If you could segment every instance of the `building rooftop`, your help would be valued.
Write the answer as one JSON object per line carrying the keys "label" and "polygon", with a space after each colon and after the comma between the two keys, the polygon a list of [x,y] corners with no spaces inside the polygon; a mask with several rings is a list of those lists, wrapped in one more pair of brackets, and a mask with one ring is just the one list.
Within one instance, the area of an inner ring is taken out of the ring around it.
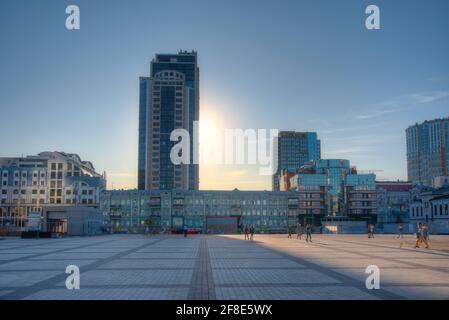
{"label": "building rooftop", "polygon": [[387,191],[409,191],[415,187],[415,185],[409,182],[397,181],[390,181],[386,182],[376,182],[376,189],[383,189]]}

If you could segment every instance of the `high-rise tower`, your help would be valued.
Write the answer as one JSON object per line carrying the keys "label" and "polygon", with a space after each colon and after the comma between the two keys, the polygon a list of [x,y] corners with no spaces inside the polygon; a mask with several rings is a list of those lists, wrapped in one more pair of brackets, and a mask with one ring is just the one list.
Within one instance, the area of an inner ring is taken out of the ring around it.
{"label": "high-rise tower", "polygon": [[[194,122],[199,120],[199,71],[196,52],[181,51],[177,54],[157,54],[151,63],[151,73],[149,78],[144,77],[140,78],[139,136],[138,189],[182,189],[197,190],[199,185],[199,171],[198,164],[193,164],[193,159],[198,158],[193,152],[198,152],[198,148],[194,148]],[[170,141],[170,135],[173,130],[182,128],[190,133],[190,164],[174,165],[170,158],[170,151],[177,142]]]}
{"label": "high-rise tower", "polygon": [[447,176],[449,169],[449,118],[443,118],[424,122],[420,124],[416,124],[406,129],[407,151],[407,164],[408,180],[412,182],[431,186],[435,177],[442,176]]}
{"label": "high-rise tower", "polygon": [[277,171],[272,178],[273,190],[279,190],[279,175],[282,170],[286,170],[294,172],[307,162],[313,160],[319,160],[321,157],[321,145],[316,132],[305,132],[281,131],[277,138],[275,147],[277,148],[277,163],[278,167]]}

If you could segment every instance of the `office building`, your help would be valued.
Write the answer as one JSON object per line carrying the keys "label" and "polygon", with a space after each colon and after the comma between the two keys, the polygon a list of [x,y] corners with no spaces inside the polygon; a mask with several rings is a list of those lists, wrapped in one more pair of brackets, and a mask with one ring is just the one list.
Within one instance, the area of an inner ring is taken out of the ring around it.
{"label": "office building", "polygon": [[278,178],[282,170],[286,170],[290,172],[294,172],[307,162],[314,160],[319,160],[321,157],[321,145],[316,133],[314,132],[303,132],[281,131],[275,142],[275,147],[277,151],[277,171],[272,178],[272,184],[273,190],[280,190],[280,187]]}
{"label": "office building", "polygon": [[25,228],[28,214],[32,212],[42,212],[44,207],[55,206],[78,206],[99,207],[100,192],[106,189],[106,176],[96,173],[91,161],[82,161],[78,155],[61,152],[43,152],[35,156],[4,158],[0,158],[0,226],[6,226],[18,228]]}
{"label": "office building", "polygon": [[[194,136],[194,122],[199,120],[199,71],[196,52],[181,51],[177,54],[157,54],[151,63],[150,77],[140,77],[139,127],[138,176],[138,189],[143,190],[157,189],[168,190],[174,189],[191,190],[197,190],[199,185],[199,171],[198,164],[193,163],[198,157],[198,148],[194,144],[196,140]],[[190,164],[173,164],[170,158],[170,152],[173,146],[179,142],[170,141],[170,135],[174,129],[184,129],[188,131],[190,136]]]}
{"label": "office building", "polygon": [[323,218],[341,218],[370,221],[373,222],[376,218],[376,199],[375,178],[375,174],[358,174],[356,168],[350,166],[349,160],[337,159],[320,159],[320,160],[308,162],[299,169],[294,176],[290,178],[290,191],[294,191],[298,192],[299,202],[299,221],[305,221],[312,220],[314,224],[318,225]]}
{"label": "office building", "polygon": [[449,167],[449,118],[442,118],[429,121],[425,121],[422,123],[411,126],[406,129],[407,153],[407,164],[408,180],[414,183],[431,186],[435,177],[448,175]]}

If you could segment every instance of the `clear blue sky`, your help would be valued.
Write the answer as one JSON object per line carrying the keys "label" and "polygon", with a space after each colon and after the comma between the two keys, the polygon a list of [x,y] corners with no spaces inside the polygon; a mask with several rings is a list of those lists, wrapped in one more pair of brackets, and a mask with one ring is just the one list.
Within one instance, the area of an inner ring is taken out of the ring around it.
{"label": "clear blue sky", "polygon": [[[223,0],[121,1],[108,0],[70,1],[0,0],[0,156],[15,156],[55,150],[78,153],[83,159],[92,161],[99,171],[109,172],[109,185],[115,182],[115,187],[135,187],[137,161],[138,76],[149,74],[150,61],[155,53],[177,52],[179,48],[198,50],[201,76],[201,112],[214,112],[225,116],[229,128],[276,128],[281,130],[316,131],[322,141],[323,157],[346,158],[363,170],[382,170],[377,178],[406,178],[405,129],[408,125],[428,119],[449,116],[449,1],[378,1]],[[65,6],[76,3],[81,9],[81,30],[73,32],[65,30]],[[365,9],[368,4],[377,4],[381,11],[381,31],[365,30]],[[252,170],[243,170],[236,174],[236,186],[266,189],[270,188],[269,179],[264,178],[251,186]],[[201,176],[202,182],[215,179],[209,174]]]}

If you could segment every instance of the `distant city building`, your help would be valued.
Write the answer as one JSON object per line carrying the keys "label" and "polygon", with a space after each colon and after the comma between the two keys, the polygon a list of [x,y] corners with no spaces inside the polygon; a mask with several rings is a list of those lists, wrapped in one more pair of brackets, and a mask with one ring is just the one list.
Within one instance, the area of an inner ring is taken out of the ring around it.
{"label": "distant city building", "polygon": [[297,173],[293,172],[292,172],[286,169],[282,169],[284,170],[281,170],[279,175],[278,176],[279,186],[279,190],[282,191],[286,191],[291,189],[291,183],[290,179]]}
{"label": "distant city building", "polygon": [[449,118],[442,118],[424,122],[411,126],[406,129],[407,150],[407,160],[408,180],[414,183],[431,186],[435,177],[448,175],[449,167]]}
{"label": "distant city building", "polygon": [[272,178],[272,186],[273,190],[280,190],[279,180],[278,179],[282,170],[287,170],[293,173],[308,161],[317,160],[321,159],[321,146],[320,141],[317,137],[316,132],[305,132],[281,131],[275,143],[275,147],[277,148],[277,171]]}
{"label": "distant city building", "polygon": [[409,208],[415,184],[409,182],[399,181],[381,181],[376,183],[378,227],[383,228],[384,224],[397,223],[406,223],[409,219]]}
{"label": "distant city building", "polygon": [[371,221],[375,221],[376,217],[376,199],[375,174],[358,174],[355,167],[351,167],[349,160],[337,159],[322,159],[307,163],[300,168],[297,172],[290,180],[290,190],[298,191],[299,203],[299,212],[300,220],[304,221],[312,217],[315,223],[323,218],[342,218]]}
{"label": "distant city building", "polygon": [[438,176],[433,179],[432,187],[437,189],[442,188],[449,187],[449,176]]}
{"label": "distant city building", "polygon": [[149,190],[145,191],[133,190],[125,191],[107,191],[102,194],[101,201],[101,209],[103,213],[105,227],[110,231],[144,232],[146,229],[160,231],[191,229],[209,233],[236,233],[239,226],[254,225],[259,232],[268,232],[274,230],[281,230],[285,231],[288,226],[295,227],[298,221],[298,200],[296,192],[250,191],[241,191],[237,190],[231,191]]}
{"label": "distant city building", "polygon": [[[197,190],[199,185],[199,169],[197,164],[193,164],[193,160],[197,155],[199,149],[194,147],[194,121],[199,121],[199,71],[196,52],[181,51],[177,54],[157,54],[151,63],[151,72],[150,77],[140,77],[139,127],[138,176],[138,189],[143,190],[158,189],[169,190],[174,189]],[[186,129],[190,135],[190,164],[174,165],[170,158],[170,151],[177,142],[170,141],[170,135],[174,129]]]}
{"label": "distant city building", "polygon": [[106,188],[106,176],[96,173],[91,161],[82,161],[78,155],[61,152],[43,152],[35,156],[8,158],[0,158],[0,226],[10,226],[20,228],[25,227],[28,213],[33,212],[42,212],[44,207],[51,206],[81,206],[98,207],[101,192]]}

